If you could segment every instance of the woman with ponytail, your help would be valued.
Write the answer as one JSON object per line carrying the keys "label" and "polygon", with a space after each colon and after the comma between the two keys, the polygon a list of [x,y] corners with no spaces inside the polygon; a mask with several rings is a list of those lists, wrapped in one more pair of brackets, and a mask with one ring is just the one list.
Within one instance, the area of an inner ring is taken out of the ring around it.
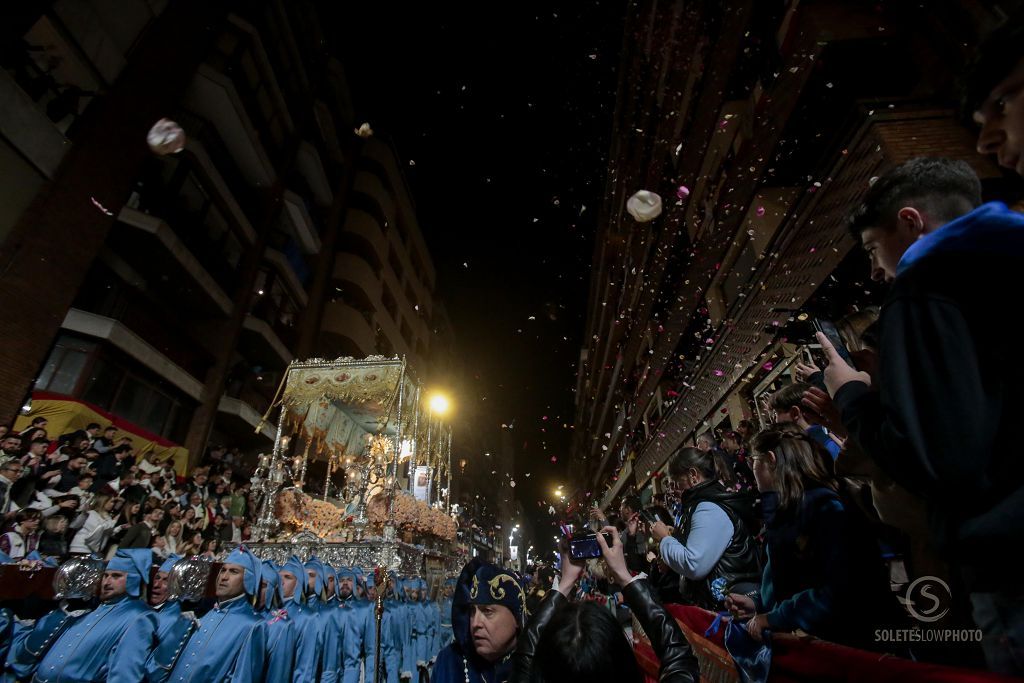
{"label": "woman with ponytail", "polygon": [[660,556],[667,565],[681,576],[680,591],[685,601],[716,612],[729,592],[746,592],[760,584],[760,573],[754,536],[753,497],[750,493],[729,491],[723,481],[731,482],[731,474],[719,453],[684,446],[671,457],[668,473],[681,492],[681,510],[674,531],[659,521],[650,531],[660,545]]}

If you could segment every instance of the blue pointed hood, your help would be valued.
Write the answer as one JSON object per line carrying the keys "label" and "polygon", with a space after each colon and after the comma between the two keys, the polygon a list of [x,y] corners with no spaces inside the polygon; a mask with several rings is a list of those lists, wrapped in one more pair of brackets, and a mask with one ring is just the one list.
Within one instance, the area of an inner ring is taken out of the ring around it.
{"label": "blue pointed hood", "polygon": [[170,554],[161,564],[158,570],[160,572],[170,572],[176,562],[182,559],[182,556],[175,554]]}
{"label": "blue pointed hood", "polygon": [[243,583],[245,592],[250,596],[257,596],[259,589],[259,585],[262,572],[262,564],[259,558],[254,555],[243,545],[230,553],[224,561],[225,564],[236,564],[242,566],[244,570]]}
{"label": "blue pointed hood", "polygon": [[153,557],[151,549],[133,548],[131,549],[119,549],[107,564],[106,571],[126,572],[127,578],[126,590],[128,595],[138,598],[141,592],[141,585],[149,583],[150,573]]}
{"label": "blue pointed hood", "polygon": [[326,569],[322,562],[314,555],[304,565],[306,570],[312,569],[316,571],[316,576],[314,588],[314,593],[321,600],[325,600],[327,584],[326,577]]}
{"label": "blue pointed hood", "polygon": [[292,573],[295,577],[297,582],[295,592],[293,598],[298,604],[305,604],[306,600],[308,581],[305,568],[298,556],[292,555],[284,564],[279,567],[279,571],[286,571]]}
{"label": "blue pointed hood", "polygon": [[[271,560],[263,560],[261,570],[261,580],[267,582],[267,593],[265,609],[270,609],[278,607],[284,602],[284,598],[282,584],[277,565]],[[276,595],[276,600],[272,599]]]}
{"label": "blue pointed hood", "polygon": [[989,202],[925,235],[912,244],[902,256],[897,266],[897,277],[918,262],[930,256],[949,252],[1002,254],[1009,253],[1024,254],[1024,215],[1011,210],[1003,202]]}

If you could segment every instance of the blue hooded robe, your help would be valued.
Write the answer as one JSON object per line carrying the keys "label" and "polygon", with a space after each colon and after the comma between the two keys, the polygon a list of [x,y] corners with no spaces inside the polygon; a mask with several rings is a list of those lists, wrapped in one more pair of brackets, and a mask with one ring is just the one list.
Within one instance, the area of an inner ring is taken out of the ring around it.
{"label": "blue hooded robe", "polygon": [[[168,677],[172,683],[219,683],[229,681],[248,681],[260,683],[264,680],[264,668],[267,661],[267,624],[254,610],[252,603],[259,590],[262,568],[261,561],[243,546],[231,552],[224,563],[244,566],[244,594],[218,603],[199,620],[198,627],[190,636]],[[170,647],[179,647],[178,643],[170,643]]]}
{"label": "blue hooded robe", "polygon": [[113,683],[137,683],[143,679],[146,660],[155,641],[157,622],[154,611],[139,598],[142,584],[148,582],[153,553],[148,549],[124,549],[118,551],[107,565],[107,570],[127,573],[127,591],[119,597],[100,603],[95,609],[69,612],[62,606],[37,621],[34,627],[21,638],[16,638],[8,658],[8,668],[18,679],[29,678],[40,683],[92,681],[104,680]]}
{"label": "blue hooded robe", "polygon": [[473,605],[497,604],[507,607],[516,619],[520,632],[525,624],[527,616],[525,586],[517,573],[474,558],[464,566],[457,583],[453,601],[452,616],[454,641],[438,653],[431,679],[432,683],[465,683],[467,672],[472,683],[499,683],[508,679],[511,673],[511,650],[499,662],[489,662],[476,654],[470,631],[470,614]]}

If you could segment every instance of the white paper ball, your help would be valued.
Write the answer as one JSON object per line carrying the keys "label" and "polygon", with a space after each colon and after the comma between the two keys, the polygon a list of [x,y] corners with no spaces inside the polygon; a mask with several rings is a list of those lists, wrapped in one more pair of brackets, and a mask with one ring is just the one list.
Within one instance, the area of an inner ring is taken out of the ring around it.
{"label": "white paper ball", "polygon": [[645,190],[640,190],[630,197],[626,206],[628,212],[637,222],[648,222],[658,217],[662,211],[662,201],[660,196],[656,193]]}
{"label": "white paper ball", "polygon": [[180,152],[186,145],[186,136],[184,130],[175,122],[166,118],[162,118],[154,124],[147,134],[147,142],[151,150],[156,154],[161,156]]}

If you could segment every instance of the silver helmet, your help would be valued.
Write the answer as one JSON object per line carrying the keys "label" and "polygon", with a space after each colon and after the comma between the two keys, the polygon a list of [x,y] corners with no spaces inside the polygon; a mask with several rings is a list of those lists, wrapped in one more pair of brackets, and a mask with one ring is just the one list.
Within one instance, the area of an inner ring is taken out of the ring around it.
{"label": "silver helmet", "polygon": [[212,566],[212,560],[202,556],[193,556],[178,561],[170,570],[168,580],[168,600],[177,600],[198,601],[205,596],[209,576]]}
{"label": "silver helmet", "polygon": [[69,559],[60,566],[55,573],[53,581],[54,597],[59,600],[76,599],[87,599],[95,596],[104,572],[104,561],[88,556],[82,556]]}

